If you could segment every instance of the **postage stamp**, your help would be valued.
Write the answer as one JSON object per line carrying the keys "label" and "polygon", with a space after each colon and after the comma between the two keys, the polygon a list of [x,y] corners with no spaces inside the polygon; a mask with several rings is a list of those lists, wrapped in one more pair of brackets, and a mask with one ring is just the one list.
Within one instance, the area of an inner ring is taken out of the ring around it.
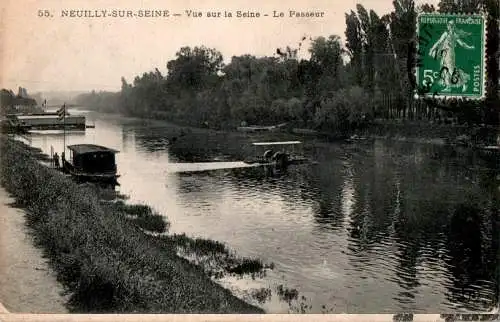
{"label": "postage stamp", "polygon": [[416,75],[417,86],[415,94],[415,98],[459,99],[480,100],[484,98],[486,90],[485,60],[486,26],[486,16],[479,14],[470,15],[462,14],[448,14],[422,13],[417,16],[417,38],[418,36]]}

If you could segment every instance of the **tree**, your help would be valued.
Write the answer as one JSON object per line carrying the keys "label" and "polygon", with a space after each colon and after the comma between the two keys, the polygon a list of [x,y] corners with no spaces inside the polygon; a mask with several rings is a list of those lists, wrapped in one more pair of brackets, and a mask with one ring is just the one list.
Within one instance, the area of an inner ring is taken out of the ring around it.
{"label": "tree", "polygon": [[1,111],[0,111],[2,114],[6,114],[12,112],[12,110],[15,104],[15,94],[10,90],[5,89],[1,89],[0,94],[0,105]]}
{"label": "tree", "polygon": [[215,49],[210,49],[203,46],[192,49],[189,47],[182,47],[176,54],[177,58],[168,62],[167,65],[168,73],[167,78],[170,83],[179,88],[193,91],[205,88],[215,83],[218,79],[217,73],[221,71],[223,67],[223,57],[221,53]]}
{"label": "tree", "polygon": [[[380,17],[375,11],[359,6],[345,14],[346,26],[346,43],[344,49],[337,35],[313,38],[305,35],[297,48],[289,46],[277,50],[272,57],[256,57],[249,54],[231,58],[231,62],[225,67],[220,51],[202,46],[180,48],[174,59],[167,62],[167,74],[163,75],[158,69],[138,75],[130,84],[122,77],[119,96],[108,93],[95,93],[85,98],[98,105],[114,106],[125,113],[139,116],[160,117],[197,126],[206,122],[219,126],[239,124],[243,121],[264,124],[288,121],[308,127],[314,126],[344,132],[359,125],[361,120],[376,116],[392,117],[396,115],[404,118],[441,108],[460,113],[466,118],[473,118],[472,114],[459,112],[473,110],[465,105],[454,107],[450,104],[441,106],[425,105],[413,99],[413,86],[410,82],[412,51],[415,40],[416,13],[421,12],[432,12],[436,10],[432,5],[415,6],[414,0],[393,0],[394,11]],[[495,0],[442,0],[438,7],[440,11],[448,8],[473,12],[482,6],[487,8],[489,16],[487,49],[488,91],[487,108],[488,120],[494,120],[493,114],[498,113],[498,37],[498,6]],[[310,59],[298,59],[298,54],[303,42],[308,39],[312,42],[309,49]],[[349,57],[349,63],[343,64],[345,55]]]}
{"label": "tree", "polygon": [[345,30],[347,52],[350,58],[350,64],[353,68],[354,77],[356,86],[362,86],[363,80],[363,71],[362,67],[363,53],[363,48],[361,32],[362,32],[360,22],[355,12],[351,10],[350,14],[345,14],[346,22],[346,32]]}
{"label": "tree", "polygon": [[389,24],[388,23],[393,52],[397,63],[399,73],[398,74],[399,85],[402,96],[398,100],[402,100],[404,103],[400,110],[398,107],[398,114],[402,111],[402,118],[406,117],[406,110],[414,104],[413,93],[413,88],[409,80],[409,74],[413,72],[408,69],[408,62],[411,44],[415,41],[414,37],[416,30],[416,17],[415,4],[413,0],[394,0],[393,2],[394,10],[388,18]]}
{"label": "tree", "polygon": [[317,110],[314,117],[315,125],[320,129],[331,131],[343,135],[347,134],[351,130],[359,126],[370,112],[370,96],[363,87],[355,86],[348,88],[344,88],[337,91],[329,98],[325,98],[321,104],[321,108]]}
{"label": "tree", "polygon": [[342,56],[344,55],[345,51],[342,47],[340,41],[340,37],[336,35],[332,35],[327,38],[319,37],[313,40],[311,47],[309,51],[311,54],[310,62],[317,65],[322,71],[322,77],[327,77],[333,80],[333,84],[329,84],[332,86],[327,89],[334,90],[341,87],[338,75],[339,76],[340,69],[343,64]]}
{"label": "tree", "polygon": [[420,6],[420,10],[423,12],[428,13],[432,13],[436,11],[435,6],[431,4],[432,5],[427,4],[423,4]]}
{"label": "tree", "polygon": [[363,49],[363,68],[366,76],[363,82],[365,86],[369,91],[373,92],[374,88],[373,84],[374,74],[374,43],[372,23],[370,17],[376,15],[370,11],[370,15],[368,12],[362,5],[359,4],[355,7],[357,8],[358,20],[359,18],[362,34],[361,32],[362,37],[361,37]]}

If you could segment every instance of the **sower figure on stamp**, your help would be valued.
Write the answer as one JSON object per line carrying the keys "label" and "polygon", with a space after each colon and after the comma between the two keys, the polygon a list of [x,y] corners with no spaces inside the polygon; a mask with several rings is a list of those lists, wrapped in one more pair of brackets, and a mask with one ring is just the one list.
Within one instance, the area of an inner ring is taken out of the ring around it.
{"label": "sower figure on stamp", "polygon": [[470,76],[461,69],[456,66],[456,54],[455,47],[458,45],[466,49],[474,49],[474,47],[465,43],[461,38],[463,37],[470,36],[470,33],[464,31],[456,28],[454,20],[450,20],[447,25],[447,29],[440,37],[430,50],[429,55],[436,58],[440,57],[441,73],[441,85],[446,87],[441,91],[451,91],[451,87],[462,87],[462,92],[466,91]]}

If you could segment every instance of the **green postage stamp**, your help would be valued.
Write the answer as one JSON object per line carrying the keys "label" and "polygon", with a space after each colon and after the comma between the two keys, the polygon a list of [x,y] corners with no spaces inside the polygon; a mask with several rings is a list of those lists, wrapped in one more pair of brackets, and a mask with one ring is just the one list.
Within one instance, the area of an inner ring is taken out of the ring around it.
{"label": "green postage stamp", "polygon": [[448,14],[422,13],[417,16],[417,34],[418,38],[416,75],[417,87],[416,97],[428,97],[444,99],[449,98],[480,100],[485,97],[486,84],[485,65],[486,19],[484,15]]}

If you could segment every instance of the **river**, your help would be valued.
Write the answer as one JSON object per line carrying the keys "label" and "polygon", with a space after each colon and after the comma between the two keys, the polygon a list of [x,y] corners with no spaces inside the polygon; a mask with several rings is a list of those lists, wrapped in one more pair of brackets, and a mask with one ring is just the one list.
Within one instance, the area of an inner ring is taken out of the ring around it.
{"label": "river", "polygon": [[[276,139],[263,133],[258,136],[182,128],[163,122],[78,111],[87,115],[88,122],[96,127],[83,132],[67,132],[65,144],[90,143],[99,144],[118,149],[119,191],[130,196],[130,202],[146,203],[165,215],[172,224],[171,231],[218,240],[227,244],[240,255],[260,258],[265,262],[273,262],[276,268],[264,278],[247,281],[221,281],[237,292],[246,287],[263,287],[281,285],[296,289],[310,307],[306,312],[361,313],[391,313],[405,311],[420,313],[480,311],[488,310],[498,302],[498,211],[499,201],[496,163],[467,150],[454,150],[443,146],[385,141],[361,141],[355,144],[321,142],[317,140],[302,139],[305,153],[318,161],[317,165],[296,166],[281,175],[268,176],[261,168],[237,168],[252,141]],[[51,146],[60,154],[63,144],[62,132],[32,133],[31,144],[50,154]],[[268,312],[279,313],[286,310],[274,300],[262,305]],[[197,163],[208,160],[224,162],[208,164]],[[168,140],[175,136],[178,140],[169,146]],[[280,135],[279,139],[297,139]]]}

